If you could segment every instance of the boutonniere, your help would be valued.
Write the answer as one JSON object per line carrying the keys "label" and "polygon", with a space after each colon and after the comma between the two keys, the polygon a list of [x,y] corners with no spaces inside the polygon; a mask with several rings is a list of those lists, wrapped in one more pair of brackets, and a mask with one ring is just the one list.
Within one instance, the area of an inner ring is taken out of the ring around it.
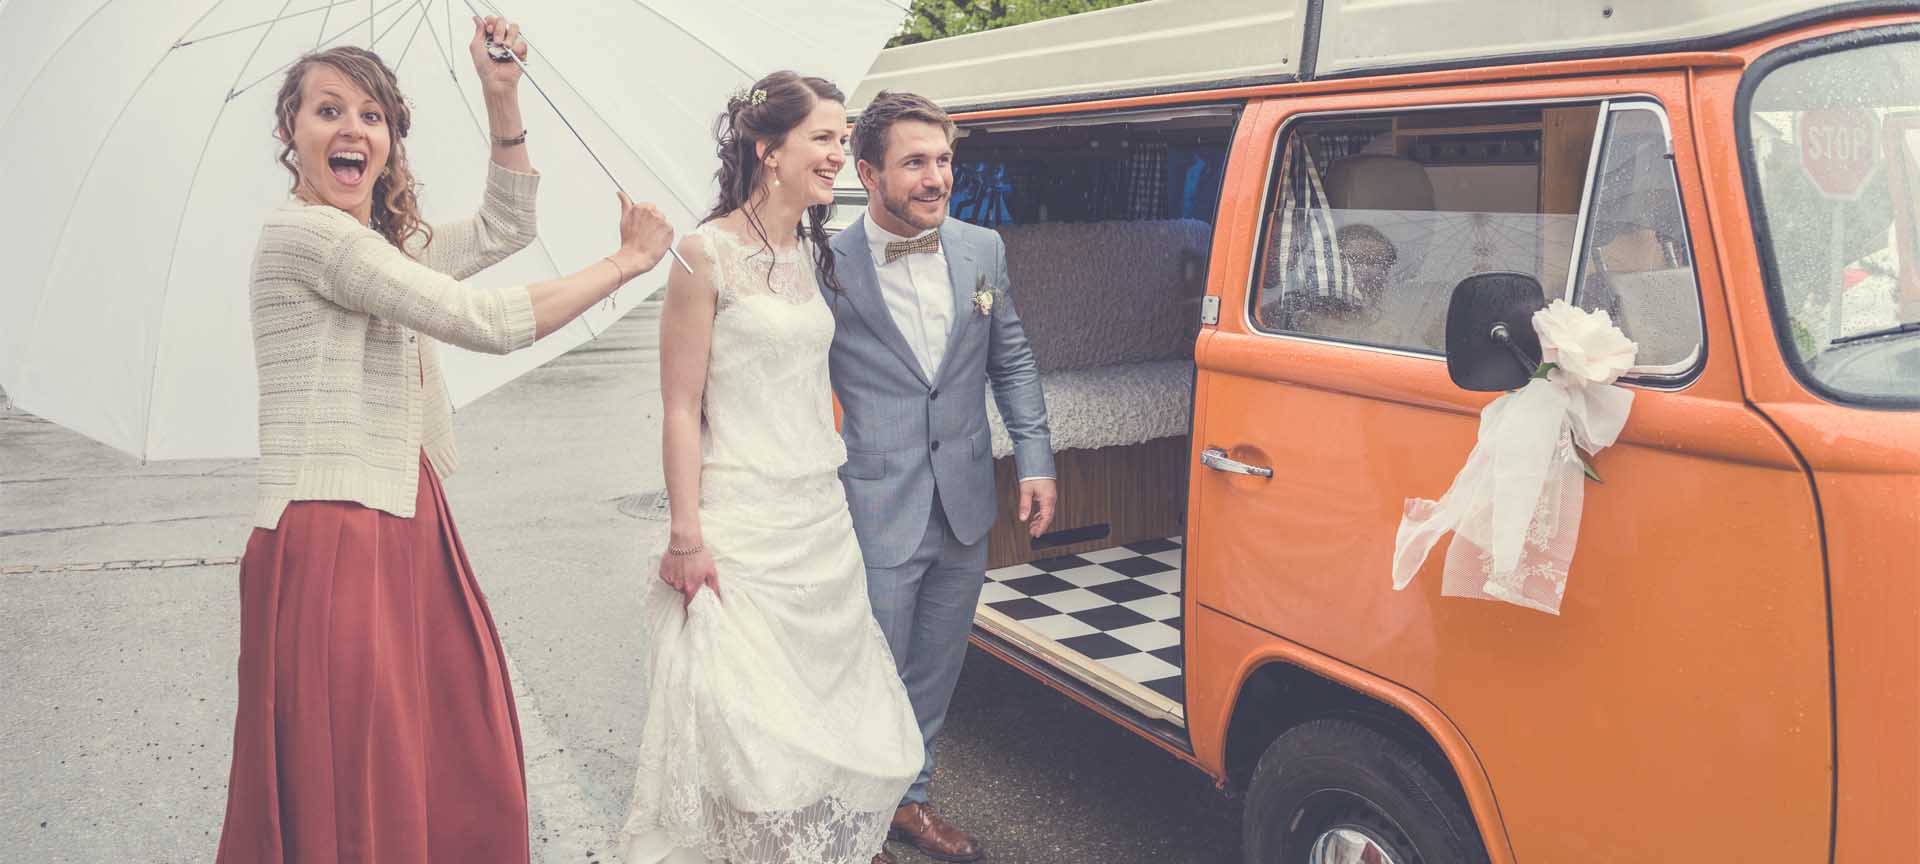
{"label": "boutonniere", "polygon": [[985,276],[981,275],[978,279],[975,290],[972,296],[972,304],[979,315],[986,316],[991,314],[999,292],[989,287]]}

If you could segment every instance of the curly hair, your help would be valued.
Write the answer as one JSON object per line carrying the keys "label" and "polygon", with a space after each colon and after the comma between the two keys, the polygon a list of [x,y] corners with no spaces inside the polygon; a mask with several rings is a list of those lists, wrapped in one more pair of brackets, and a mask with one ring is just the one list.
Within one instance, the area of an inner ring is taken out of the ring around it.
{"label": "curly hair", "polygon": [[422,248],[432,241],[432,230],[420,217],[416,183],[408,164],[404,142],[411,125],[411,109],[400,90],[396,76],[375,53],[359,47],[343,46],[304,55],[287,70],[276,101],[277,128],[284,145],[278,159],[293,177],[292,191],[297,191],[302,178],[294,155],[293,126],[301,107],[302,87],[307,72],[316,65],[326,65],[338,71],[380,103],[392,135],[387,164],[377,179],[373,189],[372,228],[403,251],[417,234]]}
{"label": "curly hair", "polygon": [[[741,209],[765,248],[771,251],[771,240],[749,204],[761,190],[766,170],[757,146],[764,141],[768,152],[780,148],[789,133],[800,125],[821,101],[845,104],[845,95],[837,86],[823,78],[800,75],[791,71],[778,71],[763,77],[744,94],[732,97],[716,123],[715,135],[720,166],[715,175],[720,191],[715,204],[702,222],[709,222]],[[815,249],[816,274],[820,284],[838,295],[841,290],[834,271],[834,257],[824,228],[831,211],[831,205],[808,206],[805,223],[797,229],[797,239],[811,241]]]}

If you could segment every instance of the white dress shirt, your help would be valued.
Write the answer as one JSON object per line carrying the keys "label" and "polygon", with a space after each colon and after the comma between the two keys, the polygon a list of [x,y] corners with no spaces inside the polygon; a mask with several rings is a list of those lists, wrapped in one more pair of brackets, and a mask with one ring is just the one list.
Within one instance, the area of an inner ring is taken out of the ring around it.
{"label": "white dress shirt", "polygon": [[885,246],[889,243],[915,239],[894,234],[880,227],[869,212],[863,216],[881,293],[890,315],[920,363],[928,381],[934,380],[940,368],[954,318],[953,292],[944,249],[937,252],[907,255],[886,264]]}
{"label": "white dress shirt", "polygon": [[[876,223],[869,210],[863,216],[881,293],[890,315],[916,357],[929,381],[934,380],[939,370],[955,316],[953,291],[944,248],[936,252],[905,255],[890,264],[886,263],[885,247],[888,243],[915,240],[888,232]],[[1052,475],[1020,476],[1020,482],[1038,479],[1053,479]]]}

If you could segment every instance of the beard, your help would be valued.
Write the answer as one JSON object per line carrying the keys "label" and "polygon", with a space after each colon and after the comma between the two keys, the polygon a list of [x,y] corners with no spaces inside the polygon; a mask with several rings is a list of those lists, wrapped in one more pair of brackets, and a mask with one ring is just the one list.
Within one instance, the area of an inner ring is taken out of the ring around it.
{"label": "beard", "polygon": [[946,211],[943,206],[931,218],[918,215],[912,209],[911,192],[902,192],[897,195],[883,182],[879,186],[881,207],[893,218],[922,232],[938,228],[946,218]]}

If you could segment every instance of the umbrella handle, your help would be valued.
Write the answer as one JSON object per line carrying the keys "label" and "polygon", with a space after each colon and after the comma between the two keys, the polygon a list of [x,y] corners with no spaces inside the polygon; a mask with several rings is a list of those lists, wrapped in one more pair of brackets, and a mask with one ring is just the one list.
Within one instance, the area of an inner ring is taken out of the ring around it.
{"label": "umbrella handle", "polygon": [[[625,195],[624,188],[573,125],[564,115],[527,68],[525,63],[509,48],[495,42],[488,33],[485,38],[488,57],[498,63],[512,62],[520,66],[523,76],[527,79],[582,146],[620,192]],[[670,246],[667,252],[690,276],[693,272],[685,260]],[[474,15],[479,16],[479,11],[470,0],[464,0]]]}

